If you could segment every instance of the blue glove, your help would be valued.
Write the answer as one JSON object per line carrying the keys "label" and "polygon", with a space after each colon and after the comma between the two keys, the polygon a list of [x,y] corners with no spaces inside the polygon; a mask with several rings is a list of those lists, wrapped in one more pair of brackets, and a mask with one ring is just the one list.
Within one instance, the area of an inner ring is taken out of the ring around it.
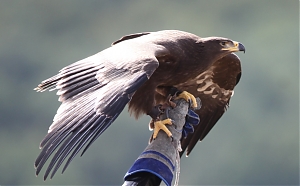
{"label": "blue glove", "polygon": [[[167,127],[172,134],[173,138],[169,138],[164,132],[159,132],[157,138],[151,142],[141,154],[130,168],[126,174],[124,178],[125,181],[123,185],[128,186],[138,185],[144,183],[143,180],[147,180],[147,178],[150,177],[148,180],[154,179],[150,175],[154,175],[163,181],[167,186],[171,186],[172,181],[173,177],[177,174],[178,163],[179,153],[178,148],[180,145],[180,140],[182,136],[186,137],[190,133],[194,131],[194,126],[198,124],[200,120],[199,117],[193,110],[189,109],[189,105],[186,101],[182,100],[175,100],[177,106],[169,111],[171,117],[167,116],[168,112],[165,113],[165,118],[160,119],[170,118],[173,120],[171,125]],[[181,112],[184,110],[184,113]]]}
{"label": "blue glove", "polygon": [[185,138],[186,138],[189,133],[193,133],[194,131],[194,126],[198,125],[200,121],[199,115],[196,113],[191,109],[189,109],[187,114],[186,116],[186,120],[182,130],[182,137]]}

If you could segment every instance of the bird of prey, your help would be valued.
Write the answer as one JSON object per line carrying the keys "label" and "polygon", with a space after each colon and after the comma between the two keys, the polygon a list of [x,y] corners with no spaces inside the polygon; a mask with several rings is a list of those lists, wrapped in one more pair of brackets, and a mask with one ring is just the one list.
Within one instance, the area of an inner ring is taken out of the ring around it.
{"label": "bird of prey", "polygon": [[192,101],[192,106],[196,106],[195,97],[200,97],[202,104],[202,108],[196,112],[200,115],[201,121],[195,128],[195,132],[182,139],[182,148],[189,154],[197,142],[203,139],[223,114],[233,93],[233,89],[240,79],[241,74],[240,59],[232,52],[245,51],[245,47],[241,43],[222,37],[210,37],[202,38],[196,35],[186,32],[174,30],[162,30],[164,31],[139,33],[125,36],[114,42],[112,46],[94,55],[74,63],[61,69],[58,74],[41,82],[35,90],[42,92],[48,89],[53,90],[58,89],[57,94],[61,103],[46,136],[40,143],[41,152],[35,162],[37,176],[48,159],[53,154],[44,176],[45,181],[50,173],[52,178],[65,159],[66,161],[62,171],[63,172],[79,151],[83,148],[81,156],[89,147],[111,124],[119,115],[127,104],[130,112],[137,118],[142,114],[150,115],[154,122],[154,130],[153,139],[161,128],[169,137],[173,136],[164,124],[171,124],[171,119],[161,121],[158,119],[160,114],[160,106],[170,102],[170,95]]}

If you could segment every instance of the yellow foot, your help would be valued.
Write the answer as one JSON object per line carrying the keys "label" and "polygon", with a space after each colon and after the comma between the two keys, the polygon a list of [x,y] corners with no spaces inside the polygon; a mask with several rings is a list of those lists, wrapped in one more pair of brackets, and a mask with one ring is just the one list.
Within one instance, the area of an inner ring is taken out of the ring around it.
{"label": "yellow foot", "polygon": [[176,100],[182,98],[188,102],[191,101],[191,105],[193,108],[197,108],[197,103],[196,99],[193,95],[186,91],[184,91],[181,93],[175,98]]}
{"label": "yellow foot", "polygon": [[167,124],[172,125],[172,120],[170,119],[166,119],[161,121],[159,120],[154,122],[154,126],[153,139],[155,139],[157,137],[159,130],[163,130],[169,137],[172,137],[172,134],[165,125]]}

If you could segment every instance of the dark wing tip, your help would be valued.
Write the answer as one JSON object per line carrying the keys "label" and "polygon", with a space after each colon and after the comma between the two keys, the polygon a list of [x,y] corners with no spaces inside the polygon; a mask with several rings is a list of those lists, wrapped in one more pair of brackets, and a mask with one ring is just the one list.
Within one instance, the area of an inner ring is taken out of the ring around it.
{"label": "dark wing tip", "polygon": [[150,32],[142,32],[144,33],[139,33],[127,35],[124,36],[118,40],[112,43],[111,45],[114,45],[123,41],[136,38],[144,35],[150,34]]}
{"label": "dark wing tip", "polygon": [[[39,174],[42,168],[55,149],[57,149],[54,155],[45,172],[43,179],[46,180],[51,172],[50,179],[53,178],[58,169],[66,158],[69,157],[64,167],[63,168],[62,173],[65,171],[69,164],[74,158],[81,149],[85,146],[82,155],[90,146],[104,131],[114,120],[116,117],[112,118],[108,118],[102,115],[103,116],[97,115],[99,116],[94,116],[85,124],[89,126],[82,126],[77,128],[71,132],[61,132],[54,136],[53,137],[54,139],[49,140],[36,160],[34,165],[36,169],[36,176]],[[117,112],[116,116],[120,114]],[[60,144],[64,141],[64,142],[61,146]],[[73,153],[70,155],[69,155],[71,151]]]}

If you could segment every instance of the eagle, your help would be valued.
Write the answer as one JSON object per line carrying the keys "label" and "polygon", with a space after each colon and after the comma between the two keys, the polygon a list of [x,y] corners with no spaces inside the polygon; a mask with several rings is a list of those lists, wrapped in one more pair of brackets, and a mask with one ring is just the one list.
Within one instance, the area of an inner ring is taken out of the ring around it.
{"label": "eagle", "polygon": [[35,90],[41,92],[48,90],[56,90],[61,104],[46,135],[40,144],[41,151],[35,162],[36,175],[38,175],[50,156],[53,155],[44,175],[45,181],[51,172],[51,179],[65,160],[66,162],[62,170],[62,174],[75,156],[82,150],[81,155],[83,155],[93,142],[114,122],[127,104],[129,112],[137,118],[143,114],[147,114],[152,118],[154,131],[153,136],[154,140],[159,130],[163,130],[171,138],[171,132],[164,126],[173,122],[169,119],[160,121],[158,118],[162,111],[162,105],[171,104],[170,98],[182,98],[190,101],[193,107],[198,106],[195,97],[200,97],[202,104],[201,109],[195,112],[201,117],[200,125],[195,126],[194,132],[181,140],[182,150],[188,155],[199,140],[201,141],[206,136],[226,110],[236,85],[239,81],[241,76],[241,67],[240,60],[234,52],[245,51],[244,45],[231,39],[220,37],[200,37],[191,33],[175,30],[165,30],[154,32],[146,32],[127,35],[116,41],[108,48],[96,54],[74,63],[61,69],[58,74],[41,82]]}

